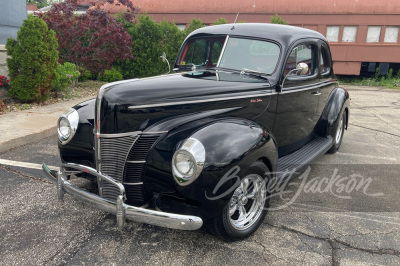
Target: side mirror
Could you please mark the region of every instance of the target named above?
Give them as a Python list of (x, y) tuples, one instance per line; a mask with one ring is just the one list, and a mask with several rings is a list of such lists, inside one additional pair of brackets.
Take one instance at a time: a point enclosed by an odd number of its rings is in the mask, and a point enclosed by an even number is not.
[(293, 69), (290, 71), (288, 73), (284, 78), (282, 83), (281, 85), (281, 89), (283, 89), (284, 81), (285, 83), (286, 78), (294, 73), (296, 73), (296, 75), (304, 75), (308, 73), (309, 69), (307, 64), (305, 63), (298, 63), (295, 69)]
[(303, 75), (307, 74), (309, 69), (307, 64), (305, 63), (299, 63), (298, 65), (297, 63), (296, 70), (299, 70), (299, 74), (298, 72), (299, 75)]
[(170, 65), (168, 59), (166, 58), (166, 54), (164, 51), (160, 57), (161, 58), (163, 62), (167, 62), (169, 69), (169, 70), (166, 74), (170, 73)]

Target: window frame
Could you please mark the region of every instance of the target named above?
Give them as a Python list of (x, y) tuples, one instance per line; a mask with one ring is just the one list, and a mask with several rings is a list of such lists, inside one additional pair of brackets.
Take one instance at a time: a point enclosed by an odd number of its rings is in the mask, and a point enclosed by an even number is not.
[[(343, 25), (343, 29), (341, 37), (341, 43), (355, 43), (357, 42), (358, 26), (359, 25)], [(347, 28), (355, 28), (355, 32), (354, 41), (345, 41), (344, 39), (345, 33), (345, 29)]]
[(325, 77), (330, 76), (331, 73), (333, 68), (333, 63), (328, 43), (322, 42), (320, 48), (319, 53), (320, 51), (320, 57), (322, 57), (324, 61), (324, 66), (327, 61), (329, 66), (329, 67), (327, 70), (323, 71), (320, 69), (321, 63), (319, 60), (319, 64), (318, 71), (320, 76), (324, 78)]
[[(283, 51), (281, 44), (278, 41), (270, 39), (264, 38), (255, 37), (251, 36), (235, 35), (231, 34), (233, 35), (227, 35), (227, 37), (224, 43), (224, 45), (220, 55), (220, 58), (218, 62), (217, 67), (220, 67), (221, 59), (222, 61), (222, 56), (224, 55), (226, 47), (229, 41), (229, 39), (234, 38), (244, 39), (251, 40), (267, 42), (272, 43), (278, 46), (279, 50), (279, 55), (274, 69), (270, 74), (268, 73), (260, 73), (266, 76), (270, 76), (274, 75), (279, 68), (280, 63), (282, 59)], [(239, 71), (241, 71), (237, 69), (233, 69), (231, 70)], [(228, 68), (226, 69), (230, 69), (232, 68)]]
[[(317, 79), (319, 75), (319, 66), (318, 67), (316, 66), (319, 65), (319, 59), (318, 58), (319, 54), (319, 47), (317, 41), (318, 40), (310, 39), (304, 39), (297, 42), (296, 42), (289, 47), (287, 55), (285, 59), (285, 61), (282, 68), (282, 80), (293, 82), (299, 81), (299, 82), (303, 81), (307, 81), (315, 79)], [(313, 73), (312, 73), (308, 75), (292, 76), (285, 74), (285, 68), (290, 55), (294, 49), (301, 45), (306, 45), (308, 44), (312, 46), (312, 51), (316, 55), (312, 59), (314, 66)], [(299, 86), (289, 87), (285, 87), (285, 85), (283, 90), (287, 90), (294, 89)]]
[[(397, 44), (399, 43), (400, 31), (400, 26), (398, 25), (386, 25), (385, 28), (385, 32), (383, 38), (383, 43), (386, 44)], [(389, 28), (397, 28), (397, 38), (396, 42), (387, 42), (385, 41), (387, 34), (387, 29)]]
[[(368, 25), (367, 28), (367, 33), (365, 41), (368, 44), (373, 44), (380, 43), (382, 39), (383, 26), (381, 25)], [(377, 27), (377, 28), (379, 27), (380, 29), (378, 41), (368, 42), (368, 37), (369, 29), (373, 27)]]
[[(326, 39), (329, 41), (327, 42), (338, 43), (342, 42), (340, 41), (341, 33), (340, 35), (342, 28), (341, 30), (342, 26), (340, 25), (327, 25), (326, 28), (326, 35), (325, 33)], [(338, 28), (337, 40), (328, 40), (328, 28), (334, 28), (332, 27)]]

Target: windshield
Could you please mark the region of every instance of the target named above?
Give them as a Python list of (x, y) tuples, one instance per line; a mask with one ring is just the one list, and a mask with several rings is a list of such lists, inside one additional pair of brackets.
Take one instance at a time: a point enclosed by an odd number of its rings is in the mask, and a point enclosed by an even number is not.
[[(189, 41), (184, 48), (178, 63), (181, 66), (194, 66), (201, 66), (218, 67), (236, 70), (240, 71), (245, 70), (257, 72), (265, 74), (272, 74), (276, 67), (280, 53), (280, 49), (278, 45), (274, 43), (266, 41), (248, 39), (236, 37), (229, 37), (228, 39), (224, 36), (220, 37), (213, 37), (197, 38)], [(223, 52), (223, 47), (226, 40), (227, 40), (226, 46)]]

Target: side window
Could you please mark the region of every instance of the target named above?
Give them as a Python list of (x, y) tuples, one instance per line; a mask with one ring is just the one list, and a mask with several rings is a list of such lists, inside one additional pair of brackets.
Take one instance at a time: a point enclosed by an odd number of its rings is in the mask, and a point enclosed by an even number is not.
[[(314, 74), (315, 72), (316, 65), (315, 64), (317, 56), (317, 50), (315, 45), (311, 44), (301, 44), (294, 48), (291, 52), (286, 63), (285, 68), (285, 76), (290, 72), (290, 76), (309, 76)], [(301, 63), (305, 63), (308, 67), (308, 71), (305, 73), (300, 73), (292, 70), (296, 69), (296, 67)]]
[(324, 45), (322, 45), (321, 48), (321, 53), (319, 70), (322, 76), (329, 75), (331, 68), (331, 60), (328, 48)]
[(216, 65), (218, 62), (222, 49), (222, 44), (219, 42), (217, 41), (213, 43), (212, 54), (212, 60), (211, 60), (213, 65)]
[(208, 55), (209, 47), (209, 42), (210, 41), (202, 39), (204, 40), (196, 40), (190, 44), (190, 47), (189, 47), (185, 56), (182, 62), (179, 62), (183, 65), (188, 64), (199, 65), (203, 65), (207, 64)]

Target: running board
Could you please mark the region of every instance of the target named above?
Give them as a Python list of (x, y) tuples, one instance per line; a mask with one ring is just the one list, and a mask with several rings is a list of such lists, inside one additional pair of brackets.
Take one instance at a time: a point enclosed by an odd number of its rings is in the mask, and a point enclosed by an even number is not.
[(292, 178), (297, 175), (301, 174), (304, 169), (316, 159), (326, 153), (332, 146), (332, 141), (333, 141), (331, 137), (326, 138), (320, 137), (316, 137), (311, 141), (300, 149), (292, 153), (282, 157), (278, 159), (277, 166), (276, 176), (277, 180), (282, 181), (286, 180), (286, 178)]

